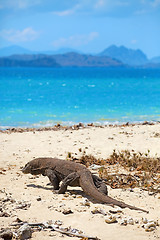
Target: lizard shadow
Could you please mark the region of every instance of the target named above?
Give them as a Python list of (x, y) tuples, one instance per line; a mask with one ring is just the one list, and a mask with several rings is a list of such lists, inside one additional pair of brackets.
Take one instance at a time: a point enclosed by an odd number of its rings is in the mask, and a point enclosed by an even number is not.
[[(53, 189), (52, 185), (50, 183), (48, 184), (47, 185), (47, 186), (51, 186), (51, 187), (46, 187), (39, 185), (33, 184), (29, 184), (25, 186), (30, 187), (37, 188), (47, 190), (53, 190)], [(66, 191), (72, 194), (81, 195), (84, 197), (85, 197), (85, 193), (81, 190), (73, 189), (75, 190), (69, 189)]]
[(38, 188), (41, 189), (39, 188), (47, 190), (52, 190), (54, 188), (50, 187), (51, 188), (47, 187), (44, 187), (40, 185), (30, 184), (26, 185), (28, 187)]
[[(78, 196), (79, 195), (80, 195), (85, 198), (86, 198), (93, 203), (98, 203), (98, 201), (97, 201), (83, 192), (83, 190), (75, 189), (68, 189), (67, 192), (71, 193), (69, 194), (74, 194)], [(52, 191), (53, 189), (52, 185), (51, 187), (45, 187), (40, 185), (32, 184), (28, 184), (27, 187), (37, 188), (41, 189), (48, 190)], [(47, 186), (49, 185), (51, 184), (47, 184)]]

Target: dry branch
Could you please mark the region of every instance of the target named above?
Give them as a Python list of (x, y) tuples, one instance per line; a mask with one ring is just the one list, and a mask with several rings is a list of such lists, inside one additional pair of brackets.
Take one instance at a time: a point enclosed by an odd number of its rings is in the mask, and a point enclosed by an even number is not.
[(73, 230), (69, 228), (65, 228), (65, 229), (57, 227), (52, 224), (51, 225), (43, 223), (33, 223), (21, 222), (19, 223), (14, 223), (10, 225), (13, 226), (20, 226), (26, 223), (30, 226), (33, 227), (40, 226), (45, 228), (49, 228), (60, 233), (65, 234), (69, 236), (83, 238), (96, 240), (100, 240), (99, 238), (91, 236), (84, 235), (83, 233), (72, 232)]

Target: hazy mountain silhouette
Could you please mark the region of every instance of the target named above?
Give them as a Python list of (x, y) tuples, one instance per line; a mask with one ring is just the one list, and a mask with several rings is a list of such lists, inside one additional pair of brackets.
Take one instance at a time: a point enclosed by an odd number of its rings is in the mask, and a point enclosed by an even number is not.
[(112, 58), (118, 59), (119, 60), (125, 64), (136, 66), (134, 65), (143, 65), (147, 63), (148, 61), (147, 57), (142, 51), (138, 49), (138, 50), (129, 49), (123, 46), (118, 47), (114, 45), (111, 46), (107, 48), (99, 54), (97, 55), (102, 56), (108, 56)]
[(16, 45), (0, 49), (0, 66), (6, 66), (4, 67), (10, 66), (15, 67), (13, 66), (38, 67), (38, 66), (45, 67), (57, 67), (61, 66), (90, 67), (125, 67), (129, 66), (133, 67), (138, 66), (147, 68), (151, 67), (155, 68), (160, 66), (160, 57), (153, 58), (149, 60), (145, 54), (141, 50), (137, 50), (129, 49), (123, 46), (118, 47), (114, 45), (110, 46), (100, 53), (95, 55), (93, 54), (83, 54), (75, 50), (68, 48), (63, 48), (56, 51), (46, 51), (38, 52), (29, 50)]

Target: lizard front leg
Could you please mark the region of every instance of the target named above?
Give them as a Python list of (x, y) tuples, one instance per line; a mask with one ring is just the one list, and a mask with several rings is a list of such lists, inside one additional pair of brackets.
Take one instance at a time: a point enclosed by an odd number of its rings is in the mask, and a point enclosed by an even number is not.
[(59, 188), (59, 181), (54, 171), (55, 170), (50, 169), (46, 169), (43, 175), (48, 177), (50, 181), (53, 186), (54, 191), (55, 190), (58, 190)]
[(68, 185), (73, 186), (77, 186), (77, 184), (79, 176), (76, 172), (70, 174), (65, 178), (64, 178), (61, 185), (59, 190), (57, 192), (60, 194), (62, 194), (66, 192), (67, 188)]

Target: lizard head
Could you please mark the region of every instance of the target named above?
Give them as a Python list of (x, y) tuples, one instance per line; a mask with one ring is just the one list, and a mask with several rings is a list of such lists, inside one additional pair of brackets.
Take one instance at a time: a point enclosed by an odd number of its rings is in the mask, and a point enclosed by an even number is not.
[(26, 164), (22, 170), (22, 171), (24, 174), (28, 174), (29, 173), (34, 175), (43, 174), (43, 169), (42, 169), (38, 160), (39, 159), (35, 159), (31, 161)]

